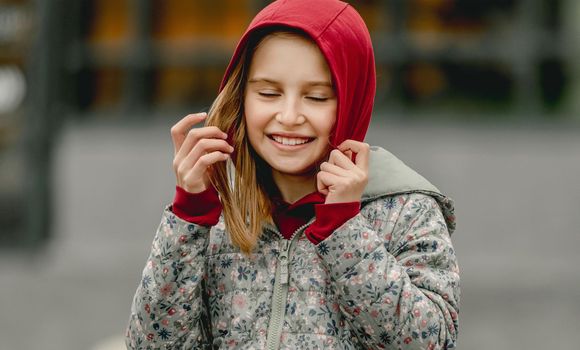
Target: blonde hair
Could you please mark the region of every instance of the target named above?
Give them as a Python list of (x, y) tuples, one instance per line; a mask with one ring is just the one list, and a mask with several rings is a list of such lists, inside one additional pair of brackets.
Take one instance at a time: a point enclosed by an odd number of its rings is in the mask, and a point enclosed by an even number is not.
[(256, 245), (262, 231), (264, 223), (272, 223), (271, 209), (272, 204), (267, 191), (271, 185), (270, 173), (269, 169), (255, 152), (249, 142), (246, 132), (246, 125), (243, 113), (243, 106), (247, 76), (250, 66), (251, 56), (267, 33), (252, 37), (218, 96), (209, 110), (206, 125), (216, 126), (229, 134), (229, 140), (235, 149), (232, 161), (235, 170), (231, 185), (226, 162), (221, 162), (214, 164), (211, 174), (211, 182), (219, 193), (222, 204), (225, 224), (234, 245), (238, 246), (242, 252), (249, 254)]
[(271, 212), (273, 205), (268, 194), (273, 192), (275, 186), (271, 177), (271, 170), (268, 164), (259, 157), (253, 149), (247, 136), (243, 109), (247, 77), (253, 54), (267, 36), (273, 35), (290, 36), (297, 36), (311, 40), (308, 35), (297, 29), (286, 27), (270, 27), (256, 32), (250, 37), (247, 45), (209, 111), (206, 126), (216, 126), (229, 134), (229, 140), (235, 149), (232, 161), (235, 171), (231, 180), (228, 175), (227, 162), (221, 162), (214, 164), (211, 174), (211, 182), (219, 193), (222, 205), (225, 224), (234, 245), (238, 246), (242, 252), (249, 254), (256, 245), (261, 234), (265, 223), (273, 223)]

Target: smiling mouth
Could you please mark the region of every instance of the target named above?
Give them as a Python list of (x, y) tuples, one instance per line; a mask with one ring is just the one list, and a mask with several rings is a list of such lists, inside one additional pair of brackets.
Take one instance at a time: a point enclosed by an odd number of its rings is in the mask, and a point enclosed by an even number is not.
[(282, 145), (293, 146), (305, 144), (313, 141), (315, 139), (313, 138), (304, 138), (288, 137), (284, 137), (276, 135), (269, 135), (268, 137), (278, 143)]

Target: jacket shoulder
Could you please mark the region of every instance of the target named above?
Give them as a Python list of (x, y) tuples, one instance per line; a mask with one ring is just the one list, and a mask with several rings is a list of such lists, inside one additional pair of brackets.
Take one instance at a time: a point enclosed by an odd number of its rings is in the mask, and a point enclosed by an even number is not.
[[(382, 148), (373, 146), (371, 149), (369, 168), (369, 182), (362, 197), (363, 205), (378, 201), (386, 202), (387, 208), (406, 198), (413, 200), (417, 200), (422, 197), (425, 202), (427, 196), (436, 201), (443, 214), (450, 233), (454, 232), (456, 225), (454, 202), (451, 198), (441, 193), (435, 186), (388, 151)], [(397, 198), (396, 202), (393, 198)]]
[(450, 235), (455, 227), (451, 215), (453, 214), (446, 213), (447, 209), (439, 198), (430, 194), (421, 192), (407, 192), (382, 196), (366, 202), (362, 204), (361, 213), (373, 227), (373, 229), (385, 232), (392, 232), (402, 225), (409, 225), (420, 217), (428, 216), (432, 220), (438, 221), (445, 226)]

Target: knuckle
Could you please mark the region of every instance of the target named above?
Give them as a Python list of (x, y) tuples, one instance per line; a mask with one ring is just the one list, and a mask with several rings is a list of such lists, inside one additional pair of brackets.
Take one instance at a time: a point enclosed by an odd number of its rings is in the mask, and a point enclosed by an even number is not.
[(179, 178), (184, 178), (184, 177), (186, 174), (186, 172), (184, 168), (180, 166), (178, 166), (176, 170), (176, 173)]
[(198, 147), (205, 150), (206, 149), (210, 148), (213, 144), (213, 140), (204, 138), (202, 138), (197, 142), (196, 147)]
[(204, 165), (204, 166), (209, 164), (210, 162), (211, 157), (211, 153), (208, 153), (201, 156), (198, 161), (199, 164)]
[(194, 180), (191, 176), (187, 175), (188, 176), (184, 176), (182, 181), (183, 181), (184, 184), (188, 185), (188, 187), (192, 187), (191, 186), (194, 182)]

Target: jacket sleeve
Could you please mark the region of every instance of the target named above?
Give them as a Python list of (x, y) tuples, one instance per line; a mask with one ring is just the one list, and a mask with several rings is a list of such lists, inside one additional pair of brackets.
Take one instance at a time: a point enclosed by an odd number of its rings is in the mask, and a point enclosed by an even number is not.
[(363, 208), (359, 214), (334, 231), (332, 235), (316, 246), (318, 253), (326, 264), (339, 297), (339, 307), (359, 339), (370, 348), (403, 349), (448, 349), (455, 348), (458, 324), (459, 294), (459, 272), (455, 254), (444, 217), (434, 198), (421, 194), (408, 194), (376, 200)]
[(209, 240), (210, 228), (183, 221), (171, 211), (171, 206), (167, 206), (153, 241), (150, 255), (142, 274), (142, 279), (136, 291), (131, 309), (131, 313), (126, 335), (126, 344), (128, 349), (163, 349), (202, 348), (206, 346), (209, 323), (205, 318), (207, 313), (203, 300), (203, 280), (205, 273), (205, 253)]

